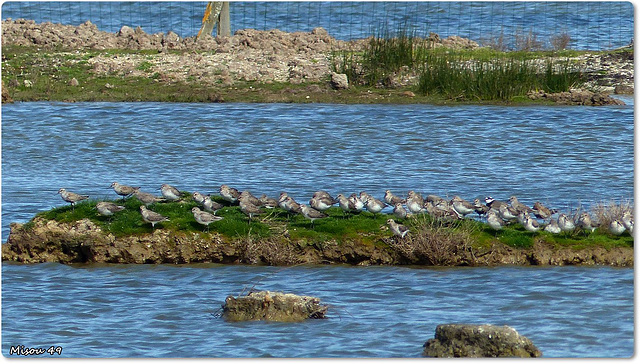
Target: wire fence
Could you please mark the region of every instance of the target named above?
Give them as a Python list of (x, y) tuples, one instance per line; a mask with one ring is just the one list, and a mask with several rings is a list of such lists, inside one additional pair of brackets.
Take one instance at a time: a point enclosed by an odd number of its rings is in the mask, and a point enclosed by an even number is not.
[[(365, 38), (383, 31), (406, 31), (418, 36), (426, 36), (433, 31), (443, 38), (454, 35), (471, 39), (483, 45), (503, 41), (505, 49), (516, 49), (518, 40), (527, 37), (542, 48), (552, 48), (554, 39), (564, 35), (568, 48), (583, 50), (601, 50), (626, 46), (633, 41), (634, 8), (632, 2), (550, 2), (546, 1), (524, 2), (504, 2), (498, 1), (476, 2), (297, 2), (230, 2), (231, 31), (250, 28), (260, 30), (278, 29), (289, 32), (302, 31), (307, 32), (316, 27), (323, 27), (335, 38), (345, 40)], [(29, 2), (11, 1), (2, 4), (2, 20), (21, 18), (43, 22), (77, 25), (89, 20), (104, 31), (115, 32), (122, 26), (140, 27), (148, 33), (173, 31), (184, 37), (195, 36), (200, 28), (207, 2)]]

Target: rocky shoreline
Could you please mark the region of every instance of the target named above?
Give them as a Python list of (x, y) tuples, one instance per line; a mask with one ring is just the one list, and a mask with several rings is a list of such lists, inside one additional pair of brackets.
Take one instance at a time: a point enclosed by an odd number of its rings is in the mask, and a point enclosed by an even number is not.
[[(8, 19), (2, 22), (2, 46), (13, 45), (32, 47), (49, 52), (58, 52), (68, 62), (87, 62), (90, 67), (90, 73), (95, 76), (117, 75), (128, 78), (153, 76), (158, 83), (178, 83), (210, 85), (216, 87), (231, 87), (240, 83), (253, 82), (265, 84), (275, 83), (302, 84), (326, 84), (328, 88), (318, 87), (303, 90), (313, 101), (315, 93), (326, 93), (332, 89), (329, 81), (336, 52), (347, 50), (360, 53), (368, 43), (369, 39), (343, 41), (333, 38), (322, 28), (316, 28), (309, 32), (299, 32), (289, 33), (278, 30), (261, 31), (249, 29), (239, 30), (230, 37), (216, 37), (206, 36), (197, 41), (195, 37), (182, 38), (174, 32), (149, 34), (139, 28), (135, 29), (125, 26), (115, 33), (101, 31), (89, 21), (77, 26), (35, 22), (31, 20), (17, 19)], [(575, 93), (568, 98), (560, 96), (561, 103), (585, 105), (620, 104), (616, 100), (610, 103), (608, 93), (633, 94), (633, 51), (622, 54), (596, 52), (583, 54), (569, 59), (576, 64), (583, 65), (587, 79), (586, 91), (595, 92), (597, 96)], [(471, 40), (454, 36), (443, 39), (434, 34), (429, 39), (434, 47), (447, 47), (457, 49), (474, 49), (480, 46)], [(415, 86), (418, 78), (415, 74), (405, 72), (393, 76), (389, 83), (395, 88)], [(146, 50), (155, 52), (120, 54), (101, 53), (89, 55), (90, 50), (107, 50), (111, 49)], [(534, 95), (532, 99), (556, 100), (551, 96), (545, 97)], [(20, 83), (13, 84), (9, 82), (8, 87), (22, 87)], [(69, 80), (70, 84), (78, 86), (78, 81)], [(586, 99), (576, 97), (582, 94)]]
[(386, 238), (376, 244), (354, 241), (311, 243), (304, 241), (292, 241), (285, 237), (253, 239), (249, 237), (230, 241), (215, 233), (210, 234), (156, 229), (153, 233), (118, 237), (104, 231), (88, 219), (66, 224), (37, 217), (28, 224), (12, 223), (7, 243), (2, 245), (2, 260), (23, 263), (57, 262), (62, 264), (83, 263), (158, 264), (214, 263), (235, 264), (256, 264), (279, 265), (310, 264), (393, 265), (489, 266), (508, 265), (603, 265), (619, 267), (634, 267), (633, 248), (618, 247), (609, 249), (599, 246), (577, 249), (569, 247), (558, 247), (537, 241), (532, 248), (515, 248), (496, 242), (483, 249), (468, 249), (454, 252), (455, 258), (435, 265), (426, 257), (405, 255), (398, 247), (397, 237)]

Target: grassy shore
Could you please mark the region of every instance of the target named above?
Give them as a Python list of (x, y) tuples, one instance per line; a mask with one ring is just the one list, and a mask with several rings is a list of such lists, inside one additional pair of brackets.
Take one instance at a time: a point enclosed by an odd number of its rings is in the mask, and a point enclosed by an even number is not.
[[(146, 50), (43, 50), (32, 47), (5, 45), (2, 50), (3, 63), (2, 81), (14, 101), (69, 101), (225, 102), (340, 103), (392, 103), (397, 104), (420, 103), (440, 104), (463, 103), (492, 103), (496, 104), (539, 103), (548, 101), (533, 101), (525, 96), (530, 89), (563, 90), (578, 83), (581, 74), (574, 72), (570, 61), (558, 61), (553, 57), (575, 55), (579, 52), (498, 52), (485, 49), (452, 51), (446, 52), (442, 49), (418, 51), (410, 57), (417, 58), (409, 61), (407, 57), (394, 61), (375, 62), (388, 58), (387, 53), (393, 53), (394, 46), (387, 46), (384, 51), (378, 50), (377, 55), (347, 54), (333, 55), (336, 61), (342, 56), (341, 65), (335, 64), (334, 69), (349, 74), (350, 86), (347, 90), (335, 90), (330, 87), (328, 79), (297, 84), (278, 82), (265, 83), (246, 81), (236, 81), (229, 85), (205, 83), (192, 79), (173, 81), (162, 79), (157, 72), (151, 72), (150, 62), (142, 62), (134, 66), (139, 75), (124, 75), (120, 72), (95, 73), (88, 59), (98, 56), (125, 57), (135, 55), (153, 59), (159, 52)], [(419, 72), (420, 80), (410, 84), (385, 87), (384, 78), (402, 68), (408, 61), (412, 65), (409, 72)], [(549, 76), (543, 85), (535, 71), (535, 62), (543, 64), (542, 76)], [(379, 64), (376, 69), (368, 65)], [(72, 79), (78, 80), (75, 86)]]
[[(633, 247), (633, 237), (626, 232), (620, 236), (614, 236), (606, 229), (596, 229), (593, 233), (577, 230), (572, 233), (552, 234), (542, 231), (534, 233), (528, 232), (519, 224), (513, 224), (495, 232), (485, 223), (472, 219), (457, 221), (437, 221), (426, 215), (418, 215), (401, 222), (410, 228), (412, 237), (404, 241), (394, 238), (384, 222), (393, 215), (365, 213), (344, 215), (341, 209), (334, 207), (327, 210), (329, 217), (317, 220), (313, 223), (301, 215), (292, 215), (281, 209), (264, 209), (264, 214), (249, 221), (237, 206), (232, 206), (218, 197), (213, 198), (226, 206), (216, 213), (225, 219), (211, 224), (208, 233), (204, 226), (197, 223), (191, 212), (191, 208), (198, 205), (185, 193), (184, 201), (180, 202), (163, 202), (150, 205), (150, 209), (168, 217), (170, 221), (157, 224), (156, 229), (200, 233), (204, 237), (217, 233), (225, 242), (250, 237), (257, 239), (267, 238), (284, 239), (310, 245), (332, 241), (338, 243), (355, 242), (367, 244), (386, 245), (390, 243), (452, 245), (480, 251), (496, 242), (515, 248), (530, 248), (537, 242), (575, 249), (598, 246), (608, 249), (616, 247)], [(37, 217), (68, 223), (87, 218), (98, 225), (102, 230), (115, 236), (142, 235), (153, 232), (151, 225), (143, 221), (139, 209), (141, 203), (135, 198), (111, 201), (127, 207), (111, 217), (100, 216), (95, 208), (96, 201), (84, 201), (73, 207), (65, 206), (39, 213)]]

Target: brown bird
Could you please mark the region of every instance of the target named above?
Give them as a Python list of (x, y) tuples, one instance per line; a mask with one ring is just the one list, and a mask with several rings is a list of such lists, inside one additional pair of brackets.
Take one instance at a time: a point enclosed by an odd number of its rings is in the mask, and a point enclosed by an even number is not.
[(161, 202), (166, 200), (164, 198), (156, 197), (155, 195), (137, 190), (132, 194), (136, 197), (136, 198), (146, 206), (156, 202)]
[(262, 201), (261, 201), (247, 190), (243, 191), (242, 191), (238, 197), (238, 201), (243, 200), (248, 203), (252, 204), (255, 206), (261, 206), (263, 205)]
[(522, 212), (526, 212), (529, 213), (534, 212), (532, 211), (534, 210), (518, 201), (517, 197), (514, 195), (509, 198), (509, 201), (511, 205), (518, 213)]
[(483, 204), (481, 204), (480, 200), (476, 198), (475, 200), (474, 198), (474, 206), (475, 212), (479, 215), (477, 216), (486, 215), (487, 213), (490, 209), (489, 207)]
[(393, 194), (390, 190), (386, 190), (385, 192), (384, 199), (386, 203), (393, 206), (397, 203), (403, 203), (403, 205), (406, 201), (400, 197)]
[(125, 185), (122, 185), (117, 182), (113, 182), (110, 186), (109, 188), (113, 188), (116, 193), (121, 196), (123, 196), (123, 200), (127, 197), (131, 196), (135, 191), (140, 189), (140, 187), (133, 187)]
[(303, 216), (311, 220), (312, 230), (314, 225), (314, 220), (328, 217), (328, 215), (304, 204), (300, 204), (301, 211)]
[(275, 199), (269, 197), (265, 194), (262, 194), (260, 198), (259, 199), (262, 205), (267, 208), (270, 209), (274, 209), (272, 208), (278, 207), (278, 201)]
[(200, 224), (205, 225), (208, 233), (209, 229), (209, 224), (213, 222), (222, 220), (224, 218), (222, 217), (216, 216), (212, 214), (205, 211), (201, 211), (198, 207), (193, 207), (191, 211), (193, 215), (195, 220)]
[(170, 220), (166, 217), (160, 214), (153, 211), (147, 209), (146, 206), (142, 205), (141, 207), (140, 205), (140, 210), (142, 217), (145, 222), (150, 223), (152, 224), (152, 228), (155, 229), (155, 224), (161, 222), (168, 221)]
[(123, 206), (117, 205), (113, 203), (109, 202), (99, 202), (96, 204), (96, 208), (101, 215), (106, 216), (111, 216), (115, 213), (123, 210), (126, 208)]
[(541, 203), (536, 201), (532, 210), (535, 216), (544, 220), (545, 220), (558, 211), (554, 209), (550, 209), (546, 207)]
[(72, 211), (74, 208), (75, 203), (89, 198), (89, 196), (87, 195), (80, 195), (76, 193), (68, 191), (64, 188), (60, 188), (57, 194), (60, 194), (63, 200), (70, 203), (72, 207)]
[(254, 205), (247, 201), (247, 199), (241, 199), (243, 200), (238, 200), (239, 202), (240, 208), (243, 213), (248, 216), (248, 223), (250, 223), (252, 217), (262, 214), (263, 212), (258, 206)]

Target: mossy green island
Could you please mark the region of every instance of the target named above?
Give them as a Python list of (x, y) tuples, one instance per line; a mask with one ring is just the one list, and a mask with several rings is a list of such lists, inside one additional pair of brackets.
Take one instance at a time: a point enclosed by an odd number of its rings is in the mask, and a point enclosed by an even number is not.
[(124, 210), (107, 217), (99, 215), (95, 207), (98, 200), (86, 200), (71, 206), (58, 207), (38, 214), (29, 222), (22, 224), (12, 223), (10, 235), (2, 248), (2, 260), (26, 263), (52, 262), (71, 263), (163, 263), (176, 264), (199, 263), (254, 264), (286, 266), (300, 264), (407, 265), (444, 266), (545, 265), (607, 265), (625, 267), (633, 267), (633, 238), (627, 231), (617, 237), (601, 227), (592, 232), (580, 230), (570, 233), (553, 234), (542, 231), (530, 233), (517, 222), (495, 231), (482, 221), (469, 218), (458, 220), (437, 220), (426, 214), (418, 214), (401, 221), (411, 232), (403, 238), (392, 235), (385, 222), (394, 215), (365, 212), (345, 215), (338, 206), (326, 210), (328, 217), (312, 222), (301, 215), (291, 213), (279, 208), (265, 209), (263, 214), (250, 220), (237, 205), (232, 205), (218, 196), (212, 198), (226, 206), (215, 213), (224, 219), (210, 224), (209, 229), (195, 221), (191, 209), (199, 205), (184, 191), (179, 202), (157, 202), (148, 208), (168, 217), (169, 221), (158, 223), (154, 228), (143, 220), (139, 209), (142, 203), (135, 198), (110, 201), (125, 206)]

